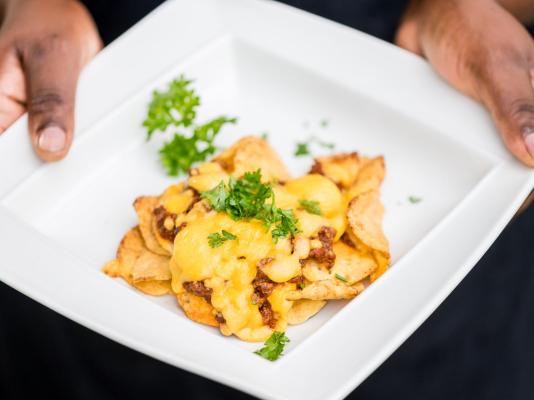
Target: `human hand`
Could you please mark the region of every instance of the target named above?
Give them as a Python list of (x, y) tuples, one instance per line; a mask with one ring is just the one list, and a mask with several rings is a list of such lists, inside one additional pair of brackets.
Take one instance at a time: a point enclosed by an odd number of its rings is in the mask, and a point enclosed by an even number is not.
[(102, 45), (97, 29), (89, 13), (82, 4), (75, 0), (5, 0), (0, 2), (2, 18), (0, 29), (0, 134), (27, 110), (29, 114), (29, 130), (32, 144), (38, 156), (45, 161), (55, 161), (63, 158), (67, 153), (72, 142), (74, 126), (74, 106), (77, 81), (81, 70), (100, 49)]
[[(507, 148), (521, 161), (530, 167), (534, 166), (534, 41), (518, 20), (495, 0), (412, 0), (397, 33), (396, 42), (399, 46), (425, 57), (445, 80), (461, 91), (479, 101), (489, 110)], [(534, 6), (526, 1), (521, 2), (529, 6), (530, 12)], [(522, 3), (516, 0), (516, 4)]]

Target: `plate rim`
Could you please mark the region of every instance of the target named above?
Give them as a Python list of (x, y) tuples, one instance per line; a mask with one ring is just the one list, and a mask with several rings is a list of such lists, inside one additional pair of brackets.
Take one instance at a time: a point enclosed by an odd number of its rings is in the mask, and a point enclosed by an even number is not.
[[(127, 332), (120, 333), (121, 327), (117, 325), (114, 332), (108, 327), (113, 326), (113, 320), (108, 321), (108, 326), (96, 323), (98, 316), (88, 317), (90, 311), (78, 303), (69, 307), (63, 306), (53, 299), (55, 294), (39, 287), (20, 271), (24, 262), (32, 259), (16, 260), (16, 255), (11, 252), (11, 264), (0, 269), (0, 280), (73, 320), (116, 341), (168, 363), (231, 386), (256, 396), (273, 399), (287, 399), (298, 398), (296, 394), (309, 393), (309, 399), (320, 398), (338, 399), (345, 396), (384, 360), (428, 317), (469, 271), (492, 243), (513, 215), (534, 184), (534, 172), (521, 167), (510, 158), (495, 158), (496, 162), (492, 170), (463, 201), (463, 205), (458, 205), (441, 221), (458, 218), (450, 213), (474, 212), (472, 198), (480, 191), (491, 193), (491, 186), (508, 177), (515, 178), (509, 189), (514, 193), (506, 208), (495, 205), (493, 210), (495, 219), (485, 236), (476, 242), (471, 251), (464, 253), (465, 262), (425, 307), (404, 324), (402, 331), (393, 336), (387, 344), (350, 379), (343, 379), (342, 383), (332, 381), (290, 382), (296, 369), (297, 356), (311, 346), (321, 342), (325, 344), (325, 338), (335, 326), (343, 325), (356, 307), (360, 308), (375, 291), (379, 291), (387, 282), (402, 279), (398, 277), (406, 268), (407, 262), (402, 260), (379, 281), (360, 296), (359, 301), (349, 304), (329, 321), (311, 338), (292, 350), (292, 355), (278, 363), (267, 363), (257, 356), (231, 353), (236, 362), (243, 362), (256, 368), (262, 380), (253, 379), (249, 376), (237, 376), (229, 366), (218, 365), (216, 370), (211, 366), (193, 362), (182, 356), (162, 353), (157, 346), (151, 347), (138, 338), (134, 340)], [(213, 0), (202, 0), (204, 4), (227, 13), (234, 7), (246, 6), (248, 12), (260, 10), (278, 13), (291, 14), (291, 18), (311, 20), (325, 29), (331, 30), (334, 37), (341, 28), (343, 35), (354, 36), (355, 42), (375, 46), (388, 53), (393, 48), (377, 39), (337, 24), (278, 3), (256, 0), (230, 0), (228, 9)], [(63, 263), (82, 263), (65, 249), (51, 242), (15, 217), (4, 207), (0, 206), (0, 237), (8, 237), (9, 248), (16, 248), (17, 241), (25, 235), (31, 238), (43, 252), (52, 250), (60, 254)], [(163, 5), (143, 20), (141, 27), (156, 24), (158, 16), (174, 7), (185, 6), (185, 1), (174, 1)], [(113, 297), (141, 306), (145, 300), (140, 296), (132, 296), (125, 290)], [(213, 41), (225, 34), (237, 35), (235, 26), (226, 30), (216, 25)], [(111, 49), (125, 45), (131, 36), (129, 32), (112, 45)], [(164, 320), (171, 315), (166, 309), (154, 313)], [(414, 58), (399, 57), (399, 62), (420, 63)], [(112, 50), (105, 50), (98, 58), (114, 57)], [(110, 286), (99, 278), (95, 278), (109, 290), (115, 291), (119, 286)], [(100, 119), (87, 128), (87, 132), (97, 128)], [(159, 79), (154, 76), (146, 78), (148, 83)], [(280, 376), (284, 377), (283, 385), (272, 385), (280, 381)], [(117, 109), (113, 108), (104, 115), (104, 119)], [(346, 358), (354, 355), (346, 351), (342, 356)], [(414, 248), (407, 254), (414, 258)], [(397, 55), (404, 54), (397, 49), (393, 53)], [(68, 278), (63, 284), (72, 283)], [(16, 129), (22, 129), (19, 122)], [(14, 231), (20, 235), (10, 235)], [(187, 56), (181, 62), (187, 62)]]

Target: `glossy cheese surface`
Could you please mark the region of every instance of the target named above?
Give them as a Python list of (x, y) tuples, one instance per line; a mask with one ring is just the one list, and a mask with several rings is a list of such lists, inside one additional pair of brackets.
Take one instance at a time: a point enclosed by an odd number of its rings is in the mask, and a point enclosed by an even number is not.
[[(253, 282), (256, 276), (258, 263), (267, 257), (270, 261), (263, 264), (262, 270), (273, 282), (278, 283), (267, 298), (276, 317), (276, 330), (284, 331), (287, 325), (287, 316), (293, 302), (286, 299), (285, 294), (297, 286), (289, 280), (302, 274), (300, 259), (307, 257), (310, 241), (322, 226), (334, 226), (338, 237), (345, 231), (345, 203), (339, 189), (328, 179), (319, 175), (308, 175), (274, 187), (276, 207), (293, 210), (299, 221), (298, 227), (302, 231), (292, 240), (285, 238), (274, 242), (270, 230), (262, 222), (255, 220), (233, 221), (226, 213), (213, 211), (199, 203), (188, 213), (182, 217), (185, 227), (176, 235), (171, 265), (173, 290), (178, 293), (183, 292), (183, 282), (203, 281), (205, 286), (212, 289), (211, 304), (224, 318), (226, 332), (248, 341), (263, 341), (271, 335), (272, 329), (264, 325), (258, 307), (253, 300)], [(217, 167), (212, 164), (196, 175), (195, 187), (208, 190), (217, 185), (223, 178)], [(237, 239), (224, 241), (219, 247), (210, 247), (208, 236), (223, 230), (235, 235)], [(300, 208), (301, 199), (318, 201), (323, 215), (313, 215)], [(182, 200), (172, 200), (177, 203)]]

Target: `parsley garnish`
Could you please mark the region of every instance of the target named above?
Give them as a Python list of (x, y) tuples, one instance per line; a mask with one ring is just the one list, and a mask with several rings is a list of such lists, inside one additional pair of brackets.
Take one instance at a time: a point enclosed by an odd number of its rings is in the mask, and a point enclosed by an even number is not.
[(327, 142), (326, 142), (315, 136), (313, 136), (309, 138), (309, 140), (310, 142), (318, 144), (320, 147), (327, 148), (331, 150), (335, 148), (335, 143)]
[(319, 202), (311, 200), (301, 199), (299, 202), (300, 206), (307, 212), (311, 214), (317, 215), (321, 215), (321, 211)]
[(299, 232), (297, 225), (298, 221), (294, 215), (293, 210), (289, 209), (284, 210), (276, 207), (274, 194), (271, 184), (261, 182), (261, 169), (254, 172), (248, 172), (244, 174), (243, 178), (237, 179), (230, 177), (228, 184), (221, 181), (214, 189), (201, 193), (202, 198), (206, 199), (215, 210), (219, 212), (226, 212), (233, 220), (254, 219), (262, 221), (267, 228), (274, 227), (271, 233), (274, 243), (279, 239)]
[(304, 143), (297, 143), (297, 145), (296, 149), (294, 153), (295, 156), (305, 156), (310, 154), (310, 150), (309, 149), (308, 144)]
[(290, 341), (284, 332), (275, 332), (264, 342), (264, 347), (254, 352), (257, 354), (270, 361), (274, 361), (278, 359), (282, 355), (285, 345)]
[(414, 196), (409, 196), (408, 199), (409, 202), (413, 204), (416, 204), (422, 201), (422, 198)]
[(314, 136), (310, 136), (306, 142), (301, 142), (296, 144), (296, 148), (294, 154), (296, 156), (306, 156), (311, 154), (310, 148), (310, 144), (315, 144), (320, 147), (326, 148), (332, 150), (335, 148), (335, 144), (330, 142), (326, 142)]
[(154, 91), (143, 126), (147, 129), (147, 137), (149, 141), (157, 130), (164, 133), (171, 127), (185, 129), (181, 132), (175, 131), (171, 140), (166, 142), (160, 150), (160, 159), (168, 174), (172, 176), (187, 172), (194, 163), (203, 161), (217, 150), (214, 144), (214, 140), (224, 125), (237, 123), (237, 119), (221, 116), (213, 119), (203, 124), (196, 124), (197, 109), (200, 104), (200, 98), (191, 86), (192, 81), (187, 79), (183, 75), (170, 83), (166, 91)]
[(346, 282), (348, 282), (348, 280), (343, 276), (337, 273), (335, 273), (335, 278), (336, 278), (341, 281)]
[(220, 234), (219, 232), (209, 234), (208, 237), (208, 243), (210, 247), (214, 248), (219, 247), (223, 245), (225, 241), (232, 240), (236, 240), (237, 236), (225, 230), (222, 230)]
[(267, 132), (263, 132), (260, 137), (261, 137), (262, 140), (267, 141), (268, 141), (269, 137), (268, 133)]
[(298, 284), (299, 289), (303, 290), (305, 287), (305, 286), (304, 282), (302, 282)]

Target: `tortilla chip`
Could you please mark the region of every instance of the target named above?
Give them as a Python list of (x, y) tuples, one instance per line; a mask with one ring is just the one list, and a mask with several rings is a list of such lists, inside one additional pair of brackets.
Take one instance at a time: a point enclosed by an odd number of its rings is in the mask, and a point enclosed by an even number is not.
[(171, 292), (171, 287), (170, 280), (149, 280), (145, 281), (141, 281), (132, 283), (136, 288), (147, 294), (154, 296), (159, 296), (167, 294)]
[(218, 327), (220, 323), (215, 318), (215, 311), (211, 304), (210, 304), (203, 298), (187, 292), (183, 292), (176, 295), (178, 303), (179, 303), (185, 314), (188, 318), (196, 322), (211, 326)]
[(305, 279), (311, 282), (319, 281), (329, 279), (331, 278), (328, 268), (324, 265), (320, 264), (313, 260), (306, 260), (305, 264), (302, 268), (302, 273)]
[[(115, 277), (121, 277), (130, 284), (132, 283), (132, 275), (133, 267), (137, 259), (145, 250), (144, 241), (137, 226), (128, 231), (121, 241), (116, 256), (116, 264), (114, 267)], [(109, 269), (109, 263), (104, 267)]]
[(169, 268), (170, 257), (156, 254), (148, 251), (144, 251), (135, 262), (132, 272), (133, 281), (136, 283), (144, 281), (170, 281), (171, 279), (170, 266)]
[(372, 159), (364, 158), (360, 159), (360, 169), (356, 180), (348, 190), (347, 197), (350, 200), (361, 194), (371, 191), (377, 191), (380, 187), (385, 175), (385, 167), (384, 158), (381, 156)]
[(389, 243), (382, 230), (382, 224), (384, 208), (380, 200), (380, 194), (376, 191), (371, 191), (360, 195), (355, 198), (350, 202), (347, 214), (350, 229), (347, 230), (350, 238), (356, 245), (360, 242), (372, 250), (376, 250), (389, 255)]
[(377, 265), (377, 269), (372, 273), (370, 278), (372, 283), (374, 281), (386, 271), (390, 262), (389, 243), (382, 230), (382, 222), (384, 209), (380, 201), (380, 197), (378, 191), (372, 191), (360, 195), (353, 199), (349, 205), (349, 209), (347, 214), (350, 228), (347, 231), (351, 240), (361, 252), (367, 249), (369, 253), (373, 255)]
[(139, 219), (139, 228), (147, 248), (154, 253), (162, 255), (169, 255), (172, 253), (162, 247), (157, 240), (153, 226), (154, 217), (153, 212), (157, 206), (159, 198), (155, 196), (141, 196), (136, 199), (134, 203), (134, 207)]
[(108, 262), (102, 267), (102, 272), (103, 272), (107, 275), (114, 278), (123, 276), (121, 274), (121, 269), (120, 264), (117, 260), (113, 260)]
[(290, 175), (285, 166), (275, 151), (266, 141), (254, 136), (249, 136), (243, 138), (212, 160), (220, 163), (227, 172), (236, 177), (241, 177), (246, 172), (254, 171), (261, 169), (263, 181), (286, 181), (290, 179)]
[(389, 255), (388, 253), (387, 255), (377, 251), (376, 250), (373, 254), (377, 264), (378, 264), (378, 268), (371, 274), (370, 279), (371, 283), (373, 282), (381, 276), (388, 268), (390, 262)]
[(333, 247), (336, 255), (335, 263), (331, 270), (331, 273), (335, 278), (336, 274), (346, 279), (347, 284), (351, 285), (366, 278), (377, 270), (378, 266), (376, 261), (372, 256), (357, 250), (342, 242), (336, 242)]
[(292, 325), (295, 325), (303, 323), (315, 315), (326, 305), (326, 301), (320, 300), (310, 300), (304, 299), (295, 301), (287, 316), (287, 322)]
[(320, 174), (325, 176), (342, 188), (349, 188), (356, 180), (360, 167), (360, 161), (357, 153), (353, 152), (354, 153), (344, 153), (323, 157), (315, 158), (315, 162), (310, 172)]
[(352, 299), (362, 291), (361, 286), (350, 286), (336, 279), (330, 279), (326, 280), (323, 280), (310, 283), (301, 290), (290, 291), (287, 296), (287, 300), (298, 300), (302, 299), (317, 300), (327, 300), (348, 299)]
[(129, 284), (148, 294), (155, 295), (167, 294), (170, 290), (170, 281), (169, 258), (152, 253), (146, 248), (142, 236), (137, 226), (126, 233), (121, 242), (117, 251), (117, 259), (109, 262), (102, 267), (103, 272), (112, 277), (121, 277)]

